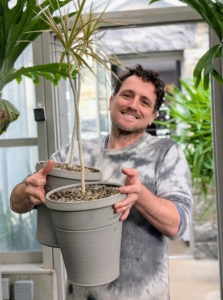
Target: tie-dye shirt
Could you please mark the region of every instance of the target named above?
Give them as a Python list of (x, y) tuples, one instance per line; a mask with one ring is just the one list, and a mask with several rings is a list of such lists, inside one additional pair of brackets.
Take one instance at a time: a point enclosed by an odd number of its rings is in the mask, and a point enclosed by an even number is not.
[[(121, 171), (122, 168), (134, 168), (139, 171), (141, 182), (153, 193), (158, 196), (172, 201), (179, 206), (183, 214), (182, 222), (178, 234), (170, 239), (176, 240), (181, 238), (185, 231), (190, 221), (192, 202), (190, 174), (188, 165), (182, 150), (175, 142), (170, 139), (155, 137), (145, 133), (140, 139), (130, 146), (116, 150), (104, 149), (105, 138), (100, 138), (83, 141), (83, 153), (85, 165), (102, 170), (103, 174), (102, 180), (111, 182), (124, 183), (125, 176)], [(168, 238), (157, 230), (132, 206), (129, 216), (123, 223), (121, 253), (120, 274), (118, 278), (112, 282), (104, 285), (93, 287), (84, 287), (73, 285), (68, 285), (67, 292), (67, 299), (88, 300), (169, 300), (168, 259)], [(65, 145), (50, 157), (57, 161), (65, 162), (69, 149), (69, 145)], [(79, 163), (77, 156), (73, 161), (78, 165)]]

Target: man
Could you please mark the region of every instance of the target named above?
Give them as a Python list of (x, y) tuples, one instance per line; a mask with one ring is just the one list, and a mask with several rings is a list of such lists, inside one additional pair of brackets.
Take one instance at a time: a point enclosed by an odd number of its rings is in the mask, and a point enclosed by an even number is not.
[[(182, 151), (178, 145), (170, 139), (160, 139), (150, 135), (145, 132), (147, 126), (153, 122), (163, 101), (164, 93), (164, 83), (156, 72), (144, 69), (139, 64), (135, 67), (129, 70), (118, 80), (109, 104), (112, 126), (110, 135), (105, 138), (99, 138), (88, 141), (83, 141), (83, 152), (85, 164), (103, 171), (103, 181), (121, 182), (126, 185), (120, 188), (120, 193), (126, 193), (127, 197), (121, 202), (114, 206), (115, 213), (122, 213), (120, 218), (123, 222), (120, 271), (120, 276), (111, 283), (95, 287), (81, 287), (70, 283), (67, 288), (67, 299), (88, 300), (162, 300), (169, 299), (168, 266), (168, 238), (175, 240), (181, 238), (189, 223), (191, 214), (192, 202), (190, 187), (190, 174), (188, 166)], [(69, 151), (69, 145), (65, 145), (52, 155), (52, 159), (44, 169), (29, 177), (21, 184), (14, 188), (11, 198), (11, 207), (18, 212), (28, 211), (36, 205), (45, 202), (45, 193), (44, 189), (47, 173), (53, 168), (53, 161), (65, 161)], [(78, 164), (78, 156), (73, 161)]]

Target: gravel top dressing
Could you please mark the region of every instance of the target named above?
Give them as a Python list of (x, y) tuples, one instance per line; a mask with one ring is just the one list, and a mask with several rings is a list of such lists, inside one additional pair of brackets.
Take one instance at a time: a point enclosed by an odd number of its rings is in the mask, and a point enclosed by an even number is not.
[(89, 184), (91, 185), (86, 185), (86, 192), (84, 196), (81, 193), (81, 187), (82, 186), (71, 189), (67, 189), (57, 192), (53, 193), (50, 197), (51, 200), (61, 202), (76, 202), (87, 201), (96, 200), (109, 197), (115, 195), (119, 193), (118, 190), (119, 187), (110, 185), (98, 184)]
[[(62, 163), (54, 163), (54, 169), (68, 170), (69, 171), (81, 172), (81, 167), (77, 165), (72, 165), (72, 167), (69, 167), (68, 164)], [(84, 168), (85, 172), (90, 173), (99, 173), (99, 170), (94, 169), (89, 167), (86, 167)], [(39, 164), (41, 164), (45, 166), (48, 163), (46, 162), (42, 162)]]

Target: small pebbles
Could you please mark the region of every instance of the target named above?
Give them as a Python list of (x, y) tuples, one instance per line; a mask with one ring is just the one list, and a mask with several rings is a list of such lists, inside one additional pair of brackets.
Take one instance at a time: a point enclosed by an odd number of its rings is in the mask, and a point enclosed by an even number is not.
[[(81, 167), (77, 165), (72, 165), (72, 167), (69, 167), (68, 164), (62, 163), (56, 163), (55, 161), (54, 166), (54, 168), (57, 169), (66, 170), (70, 171), (81, 172)], [(84, 169), (86, 173), (99, 173), (99, 170), (97, 170), (93, 168), (85, 167)], [(47, 162), (41, 162), (40, 164), (44, 165), (45, 166)]]
[(59, 192), (56, 192), (51, 195), (49, 199), (60, 202), (75, 202), (88, 201), (100, 199), (109, 197), (118, 194), (118, 188), (119, 187), (115, 186), (100, 184), (95, 184), (93, 185), (86, 185), (86, 192), (84, 196), (81, 193), (81, 187), (79, 187), (71, 189), (66, 189)]

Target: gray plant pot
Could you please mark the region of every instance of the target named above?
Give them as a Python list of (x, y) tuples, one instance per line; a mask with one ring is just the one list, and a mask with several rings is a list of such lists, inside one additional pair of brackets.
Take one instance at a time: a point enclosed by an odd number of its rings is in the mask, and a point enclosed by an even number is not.
[[(120, 215), (114, 213), (113, 205), (118, 202), (123, 200), (126, 196), (125, 194), (119, 194), (106, 198), (84, 202), (66, 203), (50, 200), (50, 195), (57, 191), (81, 185), (75, 184), (53, 190), (46, 195), (46, 205), (51, 211), (53, 221), (56, 231), (67, 273), (68, 280), (76, 285), (85, 286), (95, 286), (105, 284), (114, 280), (119, 276), (120, 271), (119, 267), (120, 259), (121, 238), (122, 230), (122, 222), (119, 221)], [(114, 183), (102, 182), (96, 184), (101, 184), (121, 186)]]
[[(37, 227), (36, 238), (41, 244), (52, 247), (59, 248), (59, 245), (55, 229), (54, 227), (50, 210), (44, 205), (39, 205), (37, 208)], [(45, 187), (46, 193), (56, 188), (76, 183), (80, 183), (81, 178), (80, 172), (76, 172), (57, 169), (52, 169), (47, 177), (47, 181)], [(85, 181), (100, 181), (102, 177), (102, 172), (96, 173), (85, 173)], [(36, 163), (36, 172), (44, 167), (41, 161)]]

